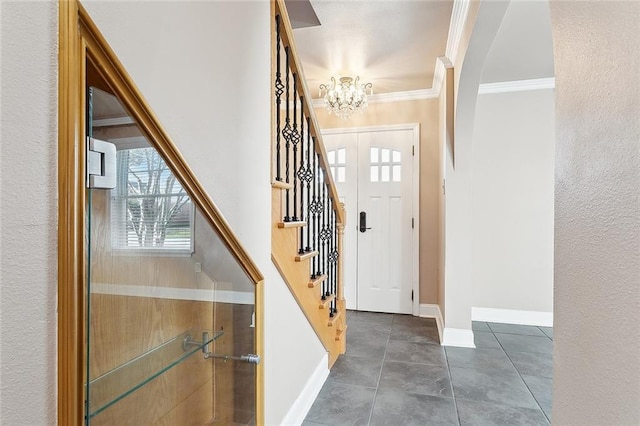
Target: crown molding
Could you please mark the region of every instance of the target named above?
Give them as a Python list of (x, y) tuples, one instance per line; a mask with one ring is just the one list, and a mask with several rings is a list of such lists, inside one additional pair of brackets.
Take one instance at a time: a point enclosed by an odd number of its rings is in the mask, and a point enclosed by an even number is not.
[(478, 94), (490, 94), (503, 93), (527, 91), (549, 89), (555, 88), (555, 77), (546, 78), (522, 80), (502, 82), (480, 84), (478, 90)]
[(457, 56), (459, 46), (467, 16), (470, 4), (470, 0), (454, 0), (447, 39), (445, 55), (437, 58), (434, 69), (434, 75), (432, 85), (432, 90), (435, 90), (439, 95), (444, 78), (446, 69), (452, 68)]
[(449, 59), (451, 63), (455, 63), (457, 58), (458, 50), (464, 27), (467, 17), (471, 1), (469, 0), (454, 0), (446, 48), (445, 52), (445, 56)]

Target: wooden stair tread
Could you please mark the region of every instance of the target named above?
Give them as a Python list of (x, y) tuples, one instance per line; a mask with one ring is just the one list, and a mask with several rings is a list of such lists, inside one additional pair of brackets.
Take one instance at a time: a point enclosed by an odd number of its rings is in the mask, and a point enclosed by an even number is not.
[(307, 225), (307, 221), (291, 221), (287, 222), (279, 222), (278, 224), (278, 228), (288, 228), (303, 227)]
[(346, 331), (348, 327), (346, 324), (343, 329), (338, 329), (336, 333), (335, 340), (338, 341), (342, 340), (342, 338), (346, 335)]
[(333, 294), (329, 296), (324, 297), (326, 298), (320, 302), (319, 307), (321, 309), (327, 309), (330, 303), (335, 299), (335, 295)]
[(327, 279), (327, 277), (326, 273), (315, 278), (310, 279), (308, 286), (309, 288), (313, 288)]
[(318, 255), (320, 253), (317, 251), (312, 251), (307, 253), (301, 254), (299, 254), (295, 256), (295, 261), (298, 262), (312, 258)]
[(283, 181), (279, 181), (275, 180), (277, 181), (272, 182), (272, 188), (281, 189), (285, 189), (283, 190), (289, 189), (293, 189), (293, 184), (284, 182)]
[(334, 326), (334, 325), (341, 315), (341, 313), (340, 311), (336, 313), (335, 312), (334, 316), (329, 318), (328, 325), (330, 327)]

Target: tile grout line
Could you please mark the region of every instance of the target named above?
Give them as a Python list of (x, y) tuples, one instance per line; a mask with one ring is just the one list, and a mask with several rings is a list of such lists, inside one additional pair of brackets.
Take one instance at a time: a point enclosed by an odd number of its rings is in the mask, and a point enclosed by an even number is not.
[(372, 419), (373, 411), (374, 410), (378, 391), (386, 357), (386, 354), (391, 335), (393, 328), (393, 323), (395, 319), (395, 313), (392, 318), (391, 325), (387, 338), (387, 342), (386, 342), (384, 351), (382, 361), (378, 378), (373, 399), (371, 408), (369, 418), (366, 425), (370, 425)]
[[(492, 328), (488, 325), (489, 328), (496, 339), (496, 340), (507, 357), (511, 363), (525, 386), (531, 395), (538, 406), (539, 409), (550, 424), (551, 424), (551, 421), (544, 410), (542, 408), (539, 401), (537, 399), (522, 376), (518, 368), (516, 367), (511, 358), (504, 348), (502, 344), (497, 337), (494, 332)], [(545, 333), (546, 338), (547, 337)]]
[(449, 376), (452, 395), (458, 423), (458, 426), (462, 425), (461, 424), (461, 421), (456, 399), (452, 376), (448, 359), (448, 353), (445, 346), (444, 350), (445, 354), (445, 358), (447, 365), (447, 369)]

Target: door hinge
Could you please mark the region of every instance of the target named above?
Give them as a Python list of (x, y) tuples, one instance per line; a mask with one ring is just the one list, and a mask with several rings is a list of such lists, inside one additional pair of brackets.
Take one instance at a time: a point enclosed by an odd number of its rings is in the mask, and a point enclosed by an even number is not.
[(415, 154), (415, 145), (412, 145), (412, 156), (416, 155)]
[(443, 179), (442, 182), (442, 193), (444, 196), (446, 191), (445, 188), (445, 179)]
[(411, 222), (411, 226), (413, 230), (415, 226), (415, 221), (413, 217), (412, 219)]
[(90, 189), (114, 189), (116, 186), (116, 148), (115, 144), (87, 137), (86, 150), (86, 186)]
[(414, 299), (414, 290), (412, 290), (411, 293), (411, 301), (415, 300)]

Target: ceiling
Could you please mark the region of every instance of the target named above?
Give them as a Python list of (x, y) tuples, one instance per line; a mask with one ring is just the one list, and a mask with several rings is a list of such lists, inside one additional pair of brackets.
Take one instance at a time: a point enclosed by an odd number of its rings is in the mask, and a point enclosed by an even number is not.
[[(285, 0), (294, 28), (294, 37), (311, 95), (317, 98), (319, 85), (328, 82), (331, 76), (360, 76), (362, 81), (373, 83), (374, 94), (431, 89), (437, 57), (445, 55), (449, 27), (454, 0), (435, 1), (430, 0)], [(510, 5), (488, 57), (482, 79), (482, 83), (553, 77), (553, 58), (548, 1), (514, 1)]]
[[(445, 54), (453, 1), (405, 0), (309, 0), (321, 25), (294, 29), (294, 36), (298, 52), (302, 62), (307, 84), (314, 97), (318, 94), (313, 92), (323, 83), (327, 83), (331, 76), (360, 76), (363, 82), (372, 82), (374, 93), (386, 93), (431, 88), (437, 57)], [(299, 12), (292, 7), (291, 2), (298, 10), (300, 0), (289, 0), (287, 7), (293, 21), (310, 22), (309, 16), (298, 18)]]

